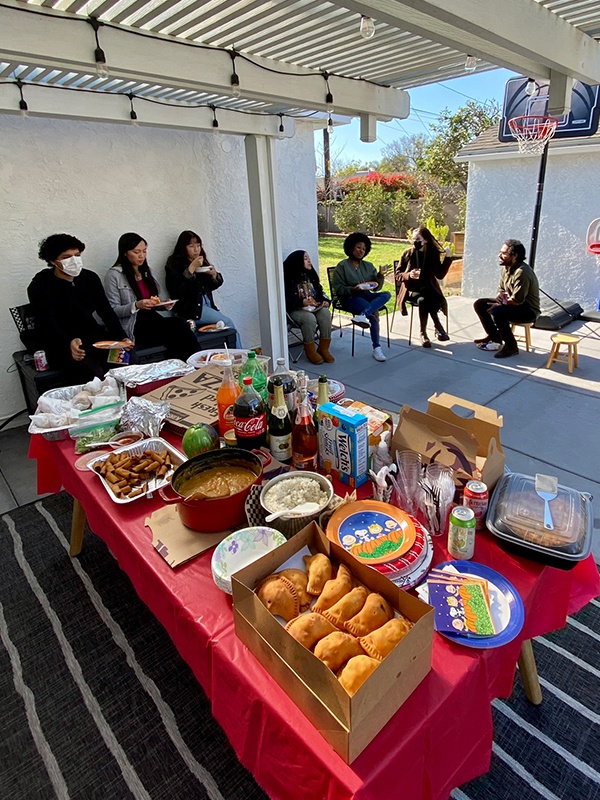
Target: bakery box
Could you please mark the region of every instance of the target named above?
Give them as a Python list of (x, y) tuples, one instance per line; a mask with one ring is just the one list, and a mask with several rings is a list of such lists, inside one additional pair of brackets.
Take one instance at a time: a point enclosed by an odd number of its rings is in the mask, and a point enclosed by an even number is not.
[[(234, 621), (237, 635), (346, 763), (353, 762), (391, 718), (431, 670), (434, 611), (430, 606), (401, 590), (376, 571), (361, 564), (342, 548), (329, 541), (314, 521), (283, 545), (237, 573), (232, 577)], [(345, 563), (356, 578), (369, 589), (382, 595), (399, 611), (415, 624), (406, 636), (379, 665), (353, 696), (349, 696), (332, 671), (291, 636), (252, 591), (265, 577), (279, 568), (306, 545), (312, 553), (323, 552), (337, 562)]]

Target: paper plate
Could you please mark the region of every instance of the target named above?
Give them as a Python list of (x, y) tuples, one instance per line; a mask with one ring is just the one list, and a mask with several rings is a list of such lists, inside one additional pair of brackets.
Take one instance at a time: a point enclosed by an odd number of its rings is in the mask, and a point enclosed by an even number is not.
[(429, 570), (432, 562), (434, 551), (432, 540), (430, 535), (426, 530), (425, 535), (426, 537), (424, 549), (419, 561), (413, 567), (410, 571), (403, 573), (391, 573), (386, 576), (390, 580), (398, 587), (407, 590), (412, 588), (421, 582)]
[(198, 328), (198, 332), (212, 332), (222, 330), (227, 330), (230, 328), (227, 326), (223, 326), (217, 327), (216, 323), (208, 324)]
[(98, 349), (123, 349), (132, 346), (130, 342), (122, 341), (106, 340), (97, 342), (92, 345)]
[(469, 636), (457, 633), (439, 631), (439, 633), (452, 641), (465, 646), (477, 649), (490, 649), (501, 646), (513, 640), (520, 632), (524, 623), (524, 610), (523, 603), (518, 593), (511, 583), (498, 572), (482, 564), (475, 562), (457, 560), (443, 563), (436, 565), (436, 569), (442, 569), (446, 566), (451, 566), (462, 573), (482, 578), (488, 581), (490, 594), (490, 609), (494, 623), (499, 632), (492, 636)]
[(411, 516), (410, 518), (415, 528), (415, 540), (411, 548), (405, 553), (399, 557), (385, 563), (379, 563), (373, 566), (380, 572), (391, 580), (401, 575), (410, 573), (422, 563), (427, 552), (429, 534), (427, 530), (419, 523), (417, 519)]
[(155, 310), (171, 310), (178, 301), (177, 299), (172, 299), (170, 300), (162, 301), (159, 303), (154, 305), (153, 308)]
[(366, 500), (347, 504), (342, 506), (334, 512), (327, 526), (327, 537), (339, 544), (361, 562), (372, 566), (392, 561), (407, 553), (412, 547), (416, 538), (416, 530), (412, 519), (407, 513), (396, 507), (380, 501)]

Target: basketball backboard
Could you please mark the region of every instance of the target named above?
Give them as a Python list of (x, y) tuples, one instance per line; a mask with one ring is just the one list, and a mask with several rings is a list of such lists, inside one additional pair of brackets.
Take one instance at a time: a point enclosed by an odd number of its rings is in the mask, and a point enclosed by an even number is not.
[[(598, 129), (600, 110), (598, 85), (591, 86), (577, 81), (573, 85), (571, 111), (567, 114), (557, 115), (558, 125), (554, 135), (554, 139), (588, 136), (593, 135)], [(532, 96), (528, 96), (525, 91), (529, 78), (518, 77), (510, 79), (506, 84), (502, 115), (499, 127), (499, 142), (515, 142), (508, 124), (509, 119), (519, 116), (547, 115), (548, 93), (549, 83), (537, 83), (535, 91)]]

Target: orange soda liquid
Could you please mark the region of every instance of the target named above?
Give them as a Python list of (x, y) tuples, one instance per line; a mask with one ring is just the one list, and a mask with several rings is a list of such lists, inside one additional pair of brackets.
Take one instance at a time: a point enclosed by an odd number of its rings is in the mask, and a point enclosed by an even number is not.
[(234, 429), (234, 421), (233, 408), (235, 400), (240, 393), (240, 389), (236, 382), (222, 384), (218, 390), (216, 397), (218, 409), (218, 420), (219, 434), (222, 438), (226, 432)]

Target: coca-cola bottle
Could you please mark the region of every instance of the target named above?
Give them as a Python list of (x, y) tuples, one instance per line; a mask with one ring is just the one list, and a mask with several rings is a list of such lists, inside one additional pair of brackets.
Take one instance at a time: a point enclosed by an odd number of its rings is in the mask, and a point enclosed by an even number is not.
[(265, 403), (257, 391), (253, 388), (251, 375), (243, 378), (242, 391), (234, 401), (234, 426), (237, 442), (237, 446), (243, 449), (250, 450), (264, 446), (266, 442), (267, 423)]

